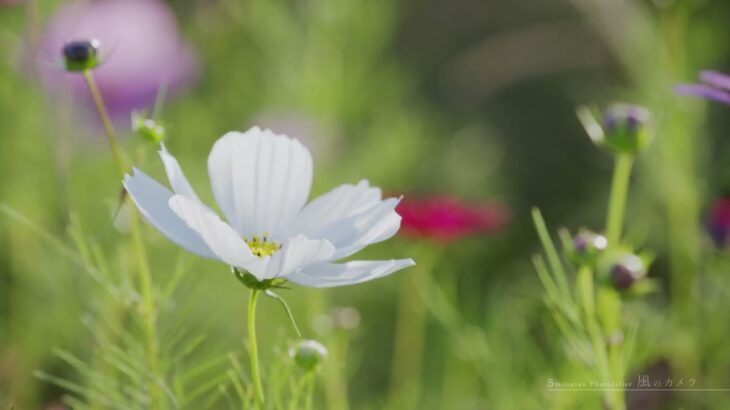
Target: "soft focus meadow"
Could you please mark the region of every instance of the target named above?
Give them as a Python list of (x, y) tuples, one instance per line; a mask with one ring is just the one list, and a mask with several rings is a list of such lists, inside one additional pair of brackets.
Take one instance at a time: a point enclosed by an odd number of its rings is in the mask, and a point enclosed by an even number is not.
[[(0, 2), (0, 409), (35, 409), (725, 409), (730, 408), (730, 192), (729, 150), (730, 74), (730, 3), (722, 0), (458, 0), (454, 1), (330, 0), (6, 0)], [(227, 213), (208, 179), (208, 153), (227, 131), (246, 131), (256, 126), (297, 139), (311, 152), (314, 172), (310, 200), (339, 186), (366, 180), (394, 204), (402, 219), (400, 231), (368, 233), (372, 245), (345, 260), (413, 259), (416, 265), (385, 275), (407, 262), (340, 276), (296, 270), (288, 281), (260, 278), (255, 268), (235, 268), (185, 251), (140, 217), (134, 183), (121, 184), (132, 165), (166, 186), (173, 154), (204, 204)], [(257, 256), (287, 252), (277, 243), (243, 237)], [(313, 221), (360, 211), (341, 201)], [(249, 153), (230, 150), (231, 169), (250, 160)], [(351, 283), (371, 275), (384, 278), (340, 287), (308, 287)], [(368, 222), (354, 219), (354, 227), (366, 231)], [(255, 331), (252, 335), (251, 307), (256, 306)], [(101, 64), (73, 65), (87, 57)], [(170, 180), (179, 195), (180, 179)]]

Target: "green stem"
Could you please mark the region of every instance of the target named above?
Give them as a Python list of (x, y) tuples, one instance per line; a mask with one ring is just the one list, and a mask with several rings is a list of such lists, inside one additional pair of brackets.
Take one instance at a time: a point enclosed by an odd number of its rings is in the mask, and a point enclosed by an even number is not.
[(115, 136), (115, 131), (104, 104), (103, 100), (92, 74), (90, 70), (83, 71), (83, 75), (97, 110), (98, 114), (103, 126), (107, 140), (111, 148), (120, 178), (123, 178), (127, 170), (127, 167), (123, 152)]
[(346, 331), (338, 331), (328, 340), (329, 354), (329, 359), (324, 362), (324, 376), (325, 380), (324, 387), (326, 406), (329, 410), (350, 410), (347, 384), (348, 382), (346, 365), (348, 354), (348, 348), (350, 343), (351, 333)]
[(610, 247), (613, 247), (619, 243), (624, 220), (624, 215), (629, 187), (631, 171), (633, 163), (633, 156), (625, 154), (618, 154), (616, 158), (609, 200), (609, 205), (606, 224), (606, 235)]
[[(597, 318), (596, 313), (594, 274), (589, 266), (584, 265), (579, 268), (577, 275), (578, 295), (578, 300), (581, 305), (585, 319), (587, 332), (589, 336), (595, 357), (595, 364), (596, 370), (601, 382), (613, 382), (612, 364), (607, 347), (605, 336)], [(604, 394), (606, 402), (610, 409), (616, 410), (614, 396), (613, 392), (608, 391)]]
[[(143, 301), (144, 329), (146, 338), (148, 362), (149, 368), (153, 376), (152, 384), (150, 388), (151, 396), (151, 407), (162, 408), (166, 407), (161, 399), (162, 391), (158, 385), (159, 371), (159, 347), (156, 329), (156, 311), (154, 299), (150, 268), (142, 235), (138, 214), (135, 208), (130, 207), (130, 213), (131, 235), (139, 269), (141, 293)], [(83, 76), (89, 89), (103, 127), (115, 161), (120, 180), (124, 178), (127, 167), (124, 154), (117, 140), (113, 126), (98, 88), (90, 70), (84, 70)]]
[[(615, 383), (620, 383), (624, 381), (624, 370), (623, 366), (622, 341), (610, 341), (608, 346), (609, 360), (612, 377)], [(618, 410), (625, 410), (625, 392), (622, 386), (618, 386), (613, 392), (613, 409)]]
[[(625, 379), (625, 374), (623, 363), (623, 334), (621, 320), (622, 303), (621, 296), (615, 289), (603, 287), (598, 293), (597, 306), (597, 316), (600, 320), (603, 327), (604, 342), (607, 347), (609, 369), (612, 383), (622, 383)], [(610, 399), (608, 403), (610, 410), (625, 410), (625, 392), (622, 386), (616, 386), (610, 393)]]
[(286, 301), (282, 297), (270, 290), (265, 290), (265, 295), (270, 297), (276, 300), (281, 303), (292, 325), (292, 326), (296, 333), (298, 338), (301, 339), (302, 335), (300, 330), (296, 322), (292, 312)]
[(390, 397), (391, 403), (397, 403), (398, 408), (405, 409), (417, 407), (419, 399), (423, 364), (423, 357), (426, 344), (426, 320), (428, 316), (428, 299), (434, 285), (431, 278), (431, 269), (438, 260), (440, 252), (428, 242), (419, 242), (410, 248), (407, 254), (418, 255), (419, 265), (412, 269), (403, 273), (401, 277), (397, 311), (395, 340), (390, 379)]
[(314, 386), (314, 372), (312, 371), (311, 370), (307, 376), (307, 388), (306, 407), (304, 407), (308, 410), (312, 410), (313, 406)]
[[(598, 315), (602, 320), (604, 337), (608, 334), (608, 340), (604, 340), (603, 344), (607, 343), (608, 365), (612, 382), (619, 383), (624, 381), (622, 342), (618, 339), (622, 338), (621, 321), (621, 297), (612, 290), (599, 294), (598, 305)], [(610, 248), (614, 248), (620, 243), (629, 188), (631, 172), (634, 159), (633, 155), (619, 154), (616, 158), (609, 200), (606, 225), (606, 234)], [(625, 391), (621, 388), (615, 388), (608, 404), (612, 410), (625, 410)]]
[(258, 357), (258, 351), (256, 335), (256, 328), (255, 324), (256, 316), (256, 304), (259, 291), (256, 289), (252, 289), (248, 308), (248, 330), (251, 370), (256, 396), (257, 407), (261, 407), (264, 402), (264, 392), (260, 372)]

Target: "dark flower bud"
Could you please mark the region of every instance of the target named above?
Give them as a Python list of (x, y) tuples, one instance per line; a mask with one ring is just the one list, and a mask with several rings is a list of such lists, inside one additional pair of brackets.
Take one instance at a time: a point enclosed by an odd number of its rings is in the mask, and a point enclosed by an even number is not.
[(625, 254), (617, 259), (611, 266), (609, 272), (609, 279), (616, 289), (623, 290), (629, 289), (639, 279), (643, 278), (646, 274), (646, 268), (644, 262), (637, 255), (631, 254)]
[(64, 68), (68, 71), (78, 72), (92, 69), (98, 66), (100, 62), (99, 55), (100, 42), (94, 38), (90, 40), (83, 40), (73, 41), (65, 44), (62, 49)]
[(577, 265), (584, 265), (591, 264), (595, 261), (599, 254), (603, 252), (607, 247), (608, 243), (606, 238), (602, 235), (587, 230), (583, 230), (572, 238), (572, 249), (569, 249), (569, 256)]
[(320, 343), (314, 340), (300, 340), (290, 347), (289, 352), (290, 357), (294, 360), (296, 364), (305, 370), (310, 371), (312, 370), (326, 358), (328, 353), (327, 349)]
[(648, 109), (637, 105), (621, 104), (616, 104), (607, 108), (602, 115), (602, 121), (599, 123), (591, 111), (583, 107), (578, 109), (577, 114), (592, 141), (598, 145), (614, 153), (627, 154), (634, 154), (644, 149), (651, 141), (652, 136), (651, 125), (651, 115)]
[(159, 143), (163, 141), (165, 137), (165, 128), (153, 119), (147, 118), (142, 114), (135, 111), (132, 115), (132, 128), (133, 132), (141, 137), (145, 140), (154, 143)]

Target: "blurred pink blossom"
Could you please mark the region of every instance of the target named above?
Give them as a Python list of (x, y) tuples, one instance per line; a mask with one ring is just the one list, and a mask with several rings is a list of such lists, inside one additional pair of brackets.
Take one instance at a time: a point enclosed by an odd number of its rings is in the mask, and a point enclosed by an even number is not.
[(509, 219), (509, 214), (505, 207), (496, 203), (476, 203), (468, 204), (457, 199), (445, 196), (421, 197), (414, 197), (405, 196), (396, 209), (396, 212), (402, 216), (401, 231), (403, 235), (434, 240), (438, 242), (447, 243), (457, 240), (469, 235), (492, 233), (501, 229), (506, 225)]
[(709, 212), (708, 225), (708, 229), (711, 236), (715, 243), (719, 247), (725, 247), (730, 241), (730, 197), (720, 197), (714, 201)]
[(700, 72), (699, 78), (700, 82), (696, 84), (679, 84), (675, 86), (675, 90), (678, 94), (703, 98), (709, 100), (715, 101), (730, 105), (730, 76), (717, 71), (705, 70)]
[[(94, 70), (94, 75), (111, 116), (117, 119), (128, 119), (131, 110), (148, 108), (153, 105), (160, 87), (166, 87), (171, 91), (178, 90), (194, 81), (197, 71), (197, 63), (193, 50), (180, 38), (174, 14), (164, 3), (156, 0), (100, 0), (91, 2), (75, 2), (59, 9), (46, 30), (41, 44), (42, 58), (60, 59), (62, 47), (68, 42), (76, 40), (98, 39), (101, 44), (102, 65)], [(68, 91), (77, 99), (91, 106), (89, 94), (79, 73), (67, 73), (55, 67), (44, 67), (42, 75), (45, 85), (53, 91)]]

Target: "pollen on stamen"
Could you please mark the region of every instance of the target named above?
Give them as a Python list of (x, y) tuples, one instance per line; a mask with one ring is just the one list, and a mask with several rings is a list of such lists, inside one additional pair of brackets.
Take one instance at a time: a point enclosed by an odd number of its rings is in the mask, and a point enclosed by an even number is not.
[(281, 245), (277, 243), (273, 242), (269, 242), (265, 234), (261, 240), (258, 236), (253, 236), (251, 240), (244, 238), (244, 240), (247, 244), (251, 250), (254, 255), (261, 258), (272, 255), (272, 254), (281, 249)]

